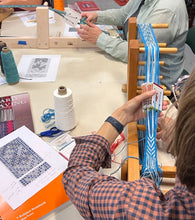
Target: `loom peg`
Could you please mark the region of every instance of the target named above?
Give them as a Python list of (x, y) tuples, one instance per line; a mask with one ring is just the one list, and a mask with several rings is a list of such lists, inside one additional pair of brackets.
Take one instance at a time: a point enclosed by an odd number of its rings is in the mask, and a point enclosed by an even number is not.
[(167, 90), (167, 87), (164, 85), (159, 85), (165, 90)]
[[(169, 90), (165, 90), (164, 93), (164, 95), (169, 96), (171, 95), (171, 91)], [(137, 91), (136, 91), (139, 96), (142, 92), (142, 90), (137, 89)]]
[[(160, 167), (163, 172), (163, 177), (166, 178), (175, 178), (176, 174), (176, 167), (174, 166), (162, 166)], [(128, 163), (129, 162), (125, 161), (124, 165), (121, 170), (122, 175), (121, 178), (122, 180), (126, 180), (127, 173), (128, 167)], [(142, 166), (142, 165), (139, 165), (139, 169), (141, 172)], [(123, 162), (123, 161), (124, 160), (120, 161)]]
[[(166, 87), (162, 86), (164, 90), (164, 95), (169, 96), (171, 95), (171, 91), (170, 90), (166, 90)], [(123, 84), (122, 87), (122, 92), (126, 93), (127, 91), (127, 84)], [(137, 87), (137, 94), (141, 94), (142, 92), (141, 87)], [(141, 76), (143, 77), (139, 77), (139, 79), (145, 79), (145, 76)]]
[[(146, 129), (146, 125), (137, 124), (137, 128), (138, 130), (142, 130), (145, 131)], [(157, 132), (158, 132), (162, 129), (160, 127), (157, 127)]]
[[(159, 51), (161, 54), (164, 53), (162, 54), (167, 53), (177, 53), (178, 49), (176, 48), (159, 48)], [(141, 47), (140, 49), (139, 47), (139, 52), (141, 53), (145, 53), (145, 48)]]
[(168, 28), (169, 26), (169, 24), (167, 23), (154, 23), (150, 25), (153, 27), (151, 28)]
[[(159, 85), (165, 90), (166, 90), (166, 87), (163, 85)], [(141, 86), (137, 86), (137, 89), (140, 90), (141, 90)]]
[[(158, 46), (161, 47), (166, 47), (168, 45), (165, 43), (158, 43)], [(139, 43), (139, 47), (144, 47), (144, 43)]]
[[(169, 96), (171, 95), (171, 91), (166, 89), (166, 87), (162, 85), (162, 86), (164, 90), (164, 95)], [(123, 84), (122, 88), (122, 92), (126, 93), (127, 91), (127, 85), (125, 84)], [(137, 93), (138, 95), (142, 93), (141, 87), (137, 87)], [(140, 80), (144, 80), (145, 78), (145, 76), (139, 76), (138, 79)]]
[(152, 28), (168, 28), (169, 26), (169, 24), (167, 23), (155, 23), (151, 24), (152, 26)]
[[(140, 61), (139, 60), (138, 65), (145, 65), (146, 62), (144, 61)], [(165, 62), (163, 61), (159, 61), (159, 65), (162, 66), (163, 66)]]
[[(137, 76), (137, 79), (140, 80), (145, 80), (145, 76)], [(160, 80), (164, 79), (163, 78), (163, 76), (160, 76)]]
[[(122, 86), (122, 90), (125, 94), (127, 91), (127, 84), (123, 84)], [(145, 76), (138, 76), (137, 79), (140, 80), (145, 80)], [(167, 87), (163, 86), (162, 85), (163, 89), (167, 89), (165, 88)], [(140, 88), (142, 87), (137, 87), (138, 90), (142, 89)], [(160, 77), (161, 80), (163, 77)]]

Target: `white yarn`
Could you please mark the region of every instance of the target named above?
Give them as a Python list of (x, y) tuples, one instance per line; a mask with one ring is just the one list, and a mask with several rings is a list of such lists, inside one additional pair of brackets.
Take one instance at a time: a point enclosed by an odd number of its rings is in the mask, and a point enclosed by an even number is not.
[(72, 93), (71, 89), (67, 88), (67, 93), (63, 95), (61, 95), (58, 93), (58, 89), (55, 90), (53, 94), (54, 94), (54, 100), (55, 118), (55, 126), (59, 129), (64, 131), (68, 131), (74, 128), (76, 125), (75, 113), (73, 103)]

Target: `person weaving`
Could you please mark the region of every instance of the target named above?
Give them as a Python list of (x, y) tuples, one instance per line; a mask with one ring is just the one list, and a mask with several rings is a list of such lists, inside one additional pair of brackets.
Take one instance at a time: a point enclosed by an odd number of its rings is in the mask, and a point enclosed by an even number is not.
[(118, 135), (129, 122), (135, 121), (143, 117), (142, 106), (142, 101), (154, 95), (154, 91), (147, 92), (135, 97), (113, 112), (111, 119), (105, 121), (96, 134), (74, 138), (76, 139), (76, 145), (71, 154), (68, 167), (64, 173), (62, 181), (64, 185), (65, 191), (84, 219), (96, 219), (94, 220), (114, 219), (195, 219), (195, 147), (195, 113), (195, 69), (186, 83), (181, 95), (180, 100), (177, 119), (172, 135), (172, 140), (168, 150), (176, 157), (177, 175), (174, 188), (163, 194), (156, 185), (154, 181), (148, 178), (144, 177), (138, 180), (129, 182), (123, 181), (99, 172), (100, 167), (107, 168), (111, 166), (111, 158), (110, 147)]

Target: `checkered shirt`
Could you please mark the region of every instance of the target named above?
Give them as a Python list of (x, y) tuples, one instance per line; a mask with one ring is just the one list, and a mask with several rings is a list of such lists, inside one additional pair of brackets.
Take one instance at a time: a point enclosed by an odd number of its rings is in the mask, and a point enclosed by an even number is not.
[(195, 219), (195, 194), (187, 190), (187, 187), (181, 184), (177, 177), (175, 187), (164, 195), (156, 186), (152, 180), (145, 178), (141, 178), (140, 180), (129, 182), (119, 180), (114, 177), (103, 174), (98, 171), (100, 167), (107, 168), (111, 167), (111, 162), (110, 147), (108, 141), (103, 137), (96, 135), (75, 138), (77, 144), (72, 153), (70, 158), (68, 167), (63, 176), (63, 182), (65, 190), (68, 196), (85, 220), (86, 219), (104, 220), (119, 219), (170, 219), (181, 220)]

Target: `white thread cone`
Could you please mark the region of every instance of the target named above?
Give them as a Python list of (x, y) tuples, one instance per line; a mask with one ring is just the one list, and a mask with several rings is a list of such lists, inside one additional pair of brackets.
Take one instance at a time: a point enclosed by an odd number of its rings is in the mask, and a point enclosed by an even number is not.
[[(74, 109), (73, 104), (72, 93), (71, 89), (63, 87), (60, 87), (54, 91), (54, 99), (55, 117), (55, 126), (59, 129), (64, 131), (68, 131), (72, 129), (76, 126), (76, 122)], [(60, 88), (65, 88), (66, 93), (64, 94), (60, 92)]]

